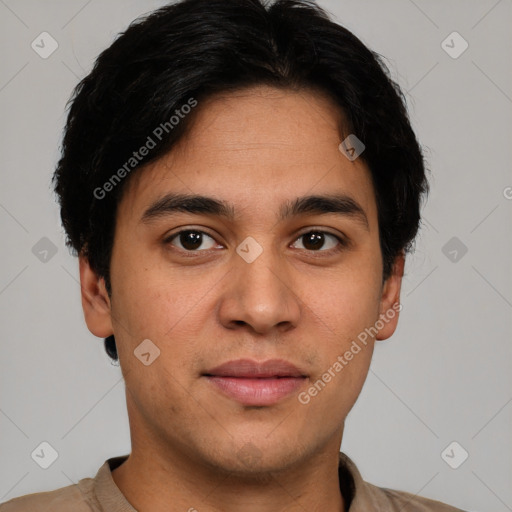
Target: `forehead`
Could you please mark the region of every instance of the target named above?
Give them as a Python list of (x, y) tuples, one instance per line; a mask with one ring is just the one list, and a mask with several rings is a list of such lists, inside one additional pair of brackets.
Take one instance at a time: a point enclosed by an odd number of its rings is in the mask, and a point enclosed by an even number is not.
[(129, 212), (139, 212), (151, 202), (169, 192), (207, 195), (232, 202), (241, 211), (275, 210), (284, 201), (305, 195), (342, 193), (350, 195), (362, 205), (369, 217), (377, 215), (371, 178), (368, 168), (360, 158), (350, 162), (338, 148), (347, 133), (343, 128), (343, 111), (325, 95), (312, 91), (291, 91), (261, 86), (227, 94), (218, 94), (200, 103), (187, 133), (168, 154), (134, 173), (127, 185), (120, 207)]

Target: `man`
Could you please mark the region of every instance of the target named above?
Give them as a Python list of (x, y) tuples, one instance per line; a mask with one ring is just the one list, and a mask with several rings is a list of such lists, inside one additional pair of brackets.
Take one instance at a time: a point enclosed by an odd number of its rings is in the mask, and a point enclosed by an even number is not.
[(456, 511), (454, 507), (406, 493), (379, 488), (364, 482), (354, 463), (340, 451), (345, 419), (364, 385), (375, 341), (390, 337), (397, 326), (404, 261), (418, 229), (420, 204), (427, 187), (421, 150), (409, 123), (399, 88), (389, 79), (377, 56), (312, 2), (283, 0), (266, 6), (259, 0), (187, 0), (168, 6), (135, 23), (100, 56), (93, 70), (77, 87), (70, 110), (60, 159), (54, 179), (69, 244), (79, 256), (83, 311), (91, 333), (104, 339), (108, 355), (119, 360), (125, 381), (132, 445), (132, 454), (107, 460), (95, 476), (58, 490), (16, 498), (0, 506), (1, 512), (28, 510), (131, 512), (196, 511)]

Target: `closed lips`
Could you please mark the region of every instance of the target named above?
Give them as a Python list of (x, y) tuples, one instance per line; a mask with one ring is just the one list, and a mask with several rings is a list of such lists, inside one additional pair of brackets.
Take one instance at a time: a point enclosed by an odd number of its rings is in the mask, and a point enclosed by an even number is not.
[(226, 362), (208, 371), (203, 375), (210, 376), (224, 377), (245, 378), (264, 378), (287, 377), (307, 377), (294, 365), (284, 360), (278, 359), (269, 360), (262, 362), (258, 362), (247, 359), (241, 359)]
[(307, 378), (296, 366), (284, 360), (273, 359), (260, 363), (246, 359), (240, 359), (225, 363), (204, 373), (203, 376), (223, 395), (245, 406), (270, 406), (275, 404), (299, 389)]

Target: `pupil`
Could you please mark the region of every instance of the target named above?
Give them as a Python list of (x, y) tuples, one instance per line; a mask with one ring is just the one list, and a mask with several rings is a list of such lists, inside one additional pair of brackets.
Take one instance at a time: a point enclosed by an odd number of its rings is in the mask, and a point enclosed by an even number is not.
[(324, 241), (324, 235), (321, 233), (317, 233), (313, 232), (303, 236), (305, 236), (305, 241), (304, 245), (308, 250), (312, 250), (320, 248), (323, 245)]
[(191, 231), (185, 231), (180, 236), (180, 241), (183, 247), (190, 250), (198, 248), (202, 242), (202, 234), (197, 232)]

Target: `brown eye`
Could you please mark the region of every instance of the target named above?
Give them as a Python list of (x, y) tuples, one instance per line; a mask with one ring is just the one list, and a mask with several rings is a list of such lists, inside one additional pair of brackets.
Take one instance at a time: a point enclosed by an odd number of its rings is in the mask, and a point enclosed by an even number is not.
[[(183, 230), (170, 237), (166, 242), (179, 248), (188, 251), (195, 251), (203, 246), (201, 250), (208, 250), (215, 246), (215, 240), (210, 236), (204, 232), (196, 230)], [(207, 244), (205, 248), (203, 244)], [(173, 242), (177, 241), (177, 243)]]
[(329, 233), (321, 231), (310, 231), (299, 236), (297, 240), (302, 240), (302, 247), (297, 247), (295, 248), (304, 249), (310, 251), (325, 252), (336, 248), (337, 245), (343, 245), (343, 241), (338, 237)]

